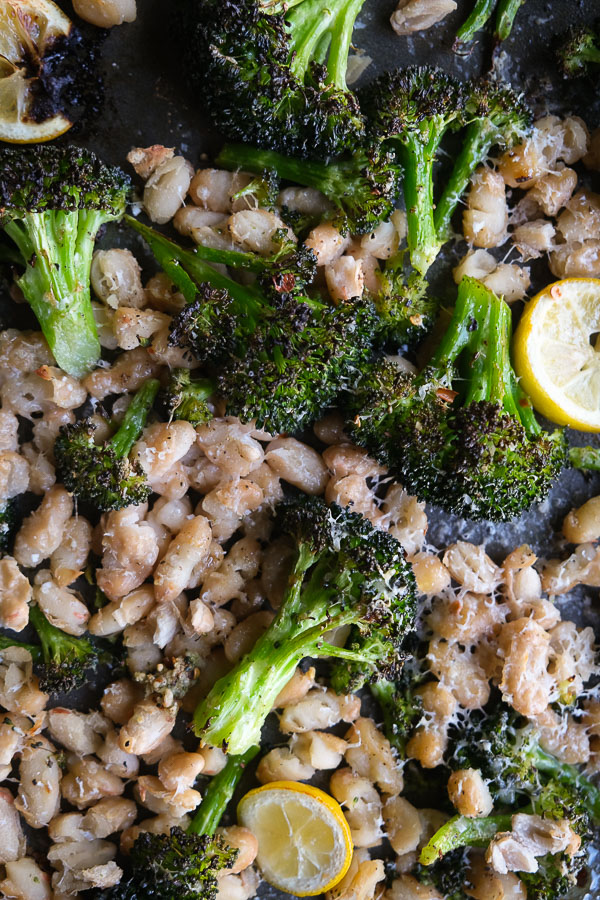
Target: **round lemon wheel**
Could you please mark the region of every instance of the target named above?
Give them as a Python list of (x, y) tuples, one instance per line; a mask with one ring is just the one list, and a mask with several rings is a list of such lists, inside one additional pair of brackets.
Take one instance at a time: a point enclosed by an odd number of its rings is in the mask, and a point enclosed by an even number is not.
[(59, 111), (40, 119), (35, 113), (35, 86), (38, 79), (36, 70), (43, 66), (44, 53), (50, 49), (57, 39), (69, 35), (72, 25), (70, 19), (50, 0), (0, 0), (0, 140), (15, 143), (27, 143), (51, 140), (69, 129), (73, 123)]
[(282, 781), (267, 784), (251, 791), (243, 797), (238, 806), (238, 821), (253, 832), (258, 841), (257, 863), (265, 879), (277, 889), (299, 896), (313, 896), (331, 889), (345, 876), (352, 859), (352, 842), (350, 830), (339, 803), (316, 787), (294, 782)]
[(514, 336), (514, 366), (523, 388), (529, 395), (535, 409), (553, 422), (583, 431), (600, 432), (600, 283), (600, 279), (572, 278), (552, 283), (531, 300), (526, 307)]

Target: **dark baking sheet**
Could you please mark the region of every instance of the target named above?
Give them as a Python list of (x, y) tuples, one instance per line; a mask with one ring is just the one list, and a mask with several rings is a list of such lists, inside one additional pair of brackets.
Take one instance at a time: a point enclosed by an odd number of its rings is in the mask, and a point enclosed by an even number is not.
[[(174, 146), (196, 166), (206, 162), (222, 142), (202, 109), (201, 96), (190, 91), (186, 74), (179, 68), (180, 48), (170, 29), (171, 0), (138, 0), (138, 21), (109, 31), (103, 45), (104, 100), (100, 114), (76, 139), (92, 148), (108, 161), (123, 166), (129, 148), (157, 143)], [(496, 62), (498, 72), (515, 86), (528, 92), (537, 115), (574, 113), (582, 116), (590, 127), (600, 126), (600, 102), (596, 82), (590, 77), (566, 85), (557, 75), (552, 51), (556, 38), (568, 25), (592, 20), (600, 14), (599, 0), (529, 0), (519, 12), (511, 37), (504, 44)], [(459, 57), (451, 51), (455, 31), (472, 6), (472, 0), (458, 0), (458, 10), (429, 31), (409, 37), (396, 37), (388, 23), (395, 4), (394, 0), (366, 0), (355, 34), (355, 44), (374, 60), (361, 79), (365, 82), (384, 69), (411, 64), (435, 64), (462, 76), (482, 75), (488, 68), (492, 48), (489, 36), (482, 35), (469, 55)], [(501, 561), (504, 552), (526, 541), (541, 555), (550, 555), (561, 545), (555, 534), (567, 509), (600, 492), (600, 476), (587, 477), (578, 472), (565, 472), (547, 502), (509, 525), (472, 524), (428, 509), (431, 543), (441, 547), (459, 538), (485, 541), (492, 556)], [(597, 591), (587, 590), (569, 602), (569, 613), (583, 623), (600, 624), (596, 619)], [(455, 290), (449, 270), (452, 258), (464, 254), (464, 245), (449, 249), (446, 258), (436, 268), (436, 288), (450, 301)], [(101, 676), (68, 702), (84, 710), (96, 705), (102, 686)], [(103, 239), (106, 246), (129, 244), (141, 250), (134, 237), (113, 230)], [(534, 266), (534, 287), (540, 287), (552, 279), (544, 263)], [(265, 735), (269, 743), (281, 741), (274, 723), (269, 724)], [(259, 894), (272, 900), (282, 895), (264, 883)], [(597, 442), (596, 437), (574, 436), (578, 443)], [(594, 887), (587, 896), (600, 899), (600, 890)], [(71, 15), (69, 2), (58, 2)]]

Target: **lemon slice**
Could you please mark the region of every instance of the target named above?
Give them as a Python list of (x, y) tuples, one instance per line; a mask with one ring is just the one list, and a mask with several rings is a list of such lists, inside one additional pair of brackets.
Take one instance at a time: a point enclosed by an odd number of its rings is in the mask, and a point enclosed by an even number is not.
[(241, 824), (251, 830), (258, 841), (257, 863), (265, 879), (277, 889), (300, 896), (313, 896), (329, 890), (344, 877), (352, 861), (352, 841), (349, 827), (339, 804), (331, 797), (313, 786), (287, 781), (269, 783), (246, 794), (238, 804), (238, 819)]
[(40, 78), (43, 71), (45, 55), (59, 46), (58, 42), (71, 34), (72, 22), (51, 0), (0, 0), (0, 140), (16, 143), (26, 143), (50, 140), (67, 131), (73, 124), (63, 113), (54, 109), (52, 103), (45, 98), (45, 90)]
[(529, 395), (535, 409), (553, 422), (580, 430), (595, 432), (600, 431), (600, 342), (597, 338), (600, 331), (600, 279), (572, 278), (553, 283), (532, 299), (527, 306), (515, 333), (514, 344), (514, 366), (523, 388)]

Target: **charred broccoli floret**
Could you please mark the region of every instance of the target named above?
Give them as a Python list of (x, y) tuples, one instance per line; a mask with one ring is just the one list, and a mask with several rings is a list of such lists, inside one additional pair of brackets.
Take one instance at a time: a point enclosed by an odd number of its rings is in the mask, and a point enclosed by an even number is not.
[(572, 78), (587, 74), (591, 66), (600, 65), (600, 34), (597, 27), (582, 26), (571, 31), (569, 37), (558, 49), (557, 56), (560, 69), (565, 78)]
[(294, 155), (324, 159), (353, 148), (363, 132), (363, 122), (357, 99), (346, 85), (346, 71), (354, 23), (365, 0), (295, 0), (290, 4), (271, 0), (200, 0), (183, 0), (179, 19), (183, 41), (188, 50), (188, 71), (195, 73), (196, 83), (218, 128), (228, 137)]
[[(220, 679), (197, 708), (194, 715), (195, 732), (207, 743), (235, 753), (243, 752), (260, 738), (262, 725), (280, 691), (304, 657), (331, 658), (344, 663), (344, 669), (338, 671), (336, 685), (339, 690), (393, 674), (403, 654), (403, 639), (412, 626), (415, 612), (414, 578), (400, 545), (391, 535), (375, 528), (360, 515), (325, 503), (320, 499), (304, 495), (283, 502), (279, 509), (277, 533), (292, 536), (296, 545), (296, 553), (287, 591), (276, 617), (254, 646), (229, 673)], [(326, 633), (343, 624), (352, 627), (345, 648), (328, 644)]]
[(370, 685), (371, 692), (379, 704), (383, 717), (383, 725), (386, 736), (401, 758), (405, 757), (406, 742), (416, 725), (423, 716), (423, 708), (421, 700), (415, 689), (423, 678), (423, 674), (410, 658), (404, 664), (401, 671), (394, 681), (381, 679)]
[(0, 503), (0, 554), (7, 551), (12, 537), (15, 531), (17, 523), (17, 518), (15, 510), (15, 504), (14, 500), (6, 500)]
[(43, 144), (27, 147), (3, 147), (0, 151), (0, 225), (19, 249), (24, 270), (17, 283), (36, 316), (58, 365), (68, 373), (80, 377), (92, 369), (101, 355), (90, 297), (90, 269), (96, 235), (103, 224), (120, 219), (124, 213), (130, 180), (119, 169), (104, 165), (90, 151), (70, 145), (60, 146)]
[(88, 418), (62, 426), (54, 446), (57, 469), (67, 490), (79, 499), (89, 503), (103, 511), (120, 509), (132, 504), (144, 503), (151, 491), (144, 471), (138, 461), (129, 460), (129, 453), (142, 431), (159, 389), (159, 381), (152, 379), (144, 383), (131, 402), (117, 431), (111, 439), (101, 444), (96, 444), (93, 439), (96, 426)]
[(378, 316), (378, 333), (383, 344), (394, 350), (402, 346), (415, 346), (430, 331), (434, 324), (439, 311), (439, 301), (432, 294), (425, 278), (414, 271), (405, 276), (402, 251), (387, 259), (377, 277), (381, 289), (372, 297)]
[(434, 214), (434, 225), (441, 244), (449, 238), (451, 218), (477, 167), (487, 159), (491, 148), (496, 146), (506, 150), (523, 141), (532, 126), (532, 115), (522, 98), (506, 85), (486, 80), (474, 81), (468, 90), (464, 114), (467, 124), (464, 135), (462, 146), (436, 206)]
[(335, 208), (333, 216), (336, 225), (353, 234), (369, 233), (380, 221), (389, 218), (399, 195), (402, 171), (395, 151), (380, 147), (370, 150), (353, 148), (353, 154), (328, 162), (298, 159), (272, 151), (258, 149), (242, 144), (238, 145), (225, 145), (216, 159), (216, 165), (235, 170), (240, 168), (256, 173), (269, 169), (274, 170), (281, 179), (319, 190), (329, 199)]
[(509, 307), (477, 280), (466, 277), (461, 282), (453, 318), (429, 365), (417, 377), (402, 371), (390, 362), (379, 362), (369, 367), (348, 399), (349, 427), (354, 439), (394, 472), (407, 490), (458, 515), (499, 521), (511, 519), (545, 496), (569, 458), (563, 430), (545, 434), (538, 424), (529, 401), (519, 389), (509, 358), (511, 320)]
[(194, 377), (189, 369), (175, 369), (171, 373), (167, 386), (160, 392), (159, 399), (168, 419), (185, 420), (196, 426), (210, 421), (213, 417), (213, 411), (208, 401), (215, 391), (215, 385), (213, 381), (207, 378)]
[(70, 692), (83, 686), (89, 676), (90, 670), (95, 668), (106, 654), (86, 638), (72, 636), (51, 624), (39, 608), (34, 605), (30, 607), (29, 621), (35, 630), (40, 641), (40, 645), (16, 641), (4, 635), (0, 635), (0, 651), (9, 647), (23, 647), (31, 653), (42, 690), (50, 694)]
[(314, 420), (335, 398), (339, 391), (354, 381), (359, 370), (369, 357), (377, 321), (375, 311), (368, 301), (349, 301), (336, 307), (308, 297), (303, 291), (313, 271), (314, 258), (297, 252), (290, 263), (287, 258), (264, 266), (257, 283), (251, 286), (242, 285), (216, 271), (191, 250), (185, 250), (156, 232), (137, 223), (134, 227), (144, 235), (159, 262), (185, 294), (189, 304), (173, 318), (170, 340), (174, 344), (188, 350), (211, 368), (217, 391), (224, 399), (227, 413), (239, 416), (245, 421), (256, 420), (258, 425), (272, 433), (293, 432)]
[(433, 170), (442, 139), (449, 128), (463, 123), (465, 99), (463, 85), (440, 69), (429, 67), (411, 67), (383, 73), (361, 92), (361, 105), (368, 121), (368, 132), (371, 139), (379, 146), (396, 148), (404, 169), (404, 195), (407, 218), (407, 239), (411, 264), (422, 276), (426, 273), (439, 252), (439, 244), (434, 219), (434, 191)]
[(218, 875), (220, 870), (232, 867), (240, 851), (227, 844), (223, 836), (215, 834), (218, 825), (248, 762), (255, 756), (259, 748), (253, 745), (243, 756), (230, 756), (224, 768), (209, 782), (199, 808), (186, 831), (176, 826), (166, 834), (141, 833), (136, 839), (128, 857), (128, 866), (124, 877), (119, 884), (109, 890), (98, 892), (96, 900), (148, 900), (153, 897), (159, 900), (215, 900), (218, 890)]

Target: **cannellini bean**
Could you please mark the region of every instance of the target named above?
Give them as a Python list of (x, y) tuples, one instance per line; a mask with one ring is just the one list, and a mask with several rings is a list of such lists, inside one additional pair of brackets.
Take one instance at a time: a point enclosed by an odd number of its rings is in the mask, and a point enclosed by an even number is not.
[(24, 567), (31, 568), (36, 566), (49, 557), (61, 544), (66, 526), (72, 514), (73, 508), (73, 502), (71, 497), (63, 486), (54, 486), (43, 499), (39, 507), (24, 520), (15, 538), (14, 555), (18, 563)]
[(597, 239), (600, 228), (600, 195), (583, 188), (575, 193), (567, 203), (557, 220), (557, 230), (568, 244), (577, 241), (584, 241), (588, 239)]
[(53, 366), (41, 366), (36, 372), (37, 376), (42, 379), (44, 383), (46, 399), (63, 409), (70, 410), (78, 407), (86, 400), (87, 392), (78, 379), (63, 372), (60, 368)]
[[(210, 210), (222, 213), (227, 213), (233, 211), (235, 201), (233, 196), (248, 187), (253, 180), (253, 176), (247, 173), (213, 169), (201, 169), (196, 172), (191, 181), (189, 193), (194, 203), (198, 206)], [(248, 204), (243, 203), (240, 208)]]
[(265, 256), (273, 255), (280, 247), (282, 243), (280, 236), (283, 232), (287, 241), (297, 242), (293, 232), (277, 214), (265, 209), (246, 209), (234, 213), (228, 220), (227, 228), (234, 242), (244, 249)]
[(554, 680), (547, 670), (550, 659), (550, 636), (535, 620), (524, 618), (505, 624), (499, 633), (498, 644), (504, 659), (500, 689), (503, 695), (503, 699), (523, 715), (530, 716), (542, 713), (550, 703), (556, 687)]
[(110, 307), (114, 309), (121, 306), (140, 308), (145, 305), (145, 295), (141, 281), (141, 270), (138, 262), (130, 250), (114, 248), (107, 251), (99, 250), (95, 251), (92, 262), (91, 273), (91, 282), (96, 296)]
[(158, 375), (159, 367), (156, 361), (151, 357), (146, 349), (140, 347), (130, 351), (125, 351), (119, 355), (113, 365), (107, 368), (97, 368), (83, 380), (83, 384), (91, 395), (96, 399), (101, 400), (110, 394), (136, 391), (147, 379)]
[(171, 541), (165, 555), (158, 565), (154, 577), (155, 596), (158, 602), (172, 600), (179, 595), (189, 582), (194, 567), (207, 557), (212, 539), (211, 528), (208, 520), (203, 516), (196, 516), (186, 522), (176, 537)]
[(241, 479), (234, 481), (230, 481), (206, 494), (201, 504), (201, 511), (205, 513), (210, 521), (213, 536), (215, 540), (223, 542), (233, 535), (238, 528), (242, 519), (260, 507), (264, 500), (264, 494), (260, 487), (247, 479)]
[(79, 812), (70, 812), (68, 813), (60, 813), (51, 821), (48, 827), (48, 835), (53, 843), (62, 843), (68, 841), (80, 841), (90, 837), (82, 830), (83, 814)]
[(258, 765), (256, 772), (256, 776), (260, 783), (264, 784), (276, 781), (308, 781), (315, 775), (315, 769), (311, 764), (301, 760), (290, 747), (282, 747), (273, 749), (263, 756)]
[(554, 244), (555, 229), (552, 223), (544, 219), (537, 219), (518, 226), (514, 229), (512, 236), (514, 244), (522, 258), (526, 260), (538, 258), (553, 248)]
[(569, 542), (578, 544), (597, 541), (600, 537), (600, 496), (592, 498), (578, 508), (570, 511), (563, 521), (562, 532)]
[(326, 769), (334, 769), (338, 767), (347, 748), (347, 741), (327, 732), (310, 731), (300, 734), (293, 735), (290, 744), (291, 751), (302, 761), (317, 770)]
[(102, 539), (102, 566), (96, 573), (98, 587), (112, 600), (116, 600), (128, 594), (143, 583), (153, 570), (158, 554), (158, 545), (155, 532), (151, 526), (141, 520), (146, 511), (144, 506), (140, 505), (109, 513), (105, 518)]
[(273, 705), (273, 709), (288, 707), (293, 705), (305, 697), (312, 687), (314, 687), (316, 671), (314, 667), (310, 667), (304, 673), (301, 669), (297, 669), (293, 676), (284, 688), (279, 693)]
[(6, 876), (4, 880), (0, 882), (0, 889), (6, 898), (14, 898), (14, 900), (50, 900), (52, 894), (49, 875), (40, 868), (36, 862), (31, 857), (23, 857), (19, 860), (7, 862), (5, 866)]
[(357, 855), (356, 850), (353, 859), (356, 864), (351, 866), (345, 877), (336, 885), (334, 889), (327, 892), (326, 896), (327, 900), (371, 900), (375, 897), (377, 884), (383, 880), (385, 876), (384, 864), (382, 860), (370, 860), (368, 856), (364, 859), (354, 859)]
[(471, 648), (452, 642), (442, 640), (430, 640), (427, 658), (431, 670), (436, 676), (452, 693), (462, 706), (468, 709), (478, 708), (486, 703), (489, 698), (490, 690), (487, 674), (483, 668), (476, 654), (471, 653)]
[(351, 475), (359, 475), (375, 479), (382, 475), (386, 474), (386, 469), (370, 458), (365, 450), (349, 444), (338, 444), (327, 448), (323, 453), (323, 460), (332, 474), (339, 477), (345, 477)]
[(142, 437), (134, 446), (132, 453), (142, 466), (148, 477), (150, 483), (163, 479), (173, 465), (186, 455), (196, 440), (196, 435), (193, 427), (189, 422), (176, 420), (170, 423), (157, 423), (146, 428)]
[(86, 714), (76, 710), (59, 707), (55, 707), (48, 712), (47, 727), (52, 738), (68, 750), (80, 757), (97, 753), (103, 742), (102, 735), (109, 729), (109, 723), (99, 712), (93, 712)]
[(334, 302), (345, 301), (362, 296), (364, 290), (365, 282), (362, 260), (349, 255), (343, 255), (325, 266), (325, 277), (329, 295)]
[[(177, 231), (187, 237), (194, 239), (201, 236), (199, 229), (210, 228), (224, 225), (228, 218), (222, 213), (204, 209), (194, 205), (182, 206), (177, 212), (173, 220), (173, 224)], [(199, 239), (197, 243), (202, 243)]]
[(434, 633), (450, 641), (457, 641), (463, 643), (475, 643), (486, 636), (490, 636), (497, 631), (497, 627), (505, 622), (507, 614), (506, 607), (487, 595), (461, 591), (456, 595), (450, 592), (434, 601), (431, 612), (427, 618), (427, 623)]
[(139, 762), (137, 756), (126, 752), (121, 749), (119, 742), (119, 736), (117, 732), (111, 729), (107, 733), (104, 738), (104, 742), (98, 750), (96, 755), (105, 765), (108, 771), (122, 778), (132, 778), (137, 775), (139, 767)]
[(92, 756), (80, 758), (70, 758), (68, 766), (68, 772), (63, 778), (61, 784), (61, 792), (64, 799), (78, 809), (83, 809), (106, 797), (120, 796), (126, 787), (123, 781)]
[(85, 21), (101, 28), (108, 28), (128, 22), (133, 22), (136, 18), (137, 13), (136, 6), (136, 0), (73, 0), (73, 7), (76, 14)]
[(143, 689), (133, 681), (123, 678), (107, 686), (100, 701), (101, 709), (105, 716), (118, 725), (124, 725), (132, 716), (135, 706), (143, 697)]
[(121, 851), (125, 853), (129, 853), (134, 842), (140, 833), (147, 832), (157, 834), (169, 834), (172, 827), (177, 826), (185, 830), (190, 821), (190, 817), (186, 815), (179, 817), (168, 813), (158, 815), (154, 817), (146, 819), (134, 826), (124, 830), (121, 835)]
[(238, 874), (249, 867), (255, 860), (258, 850), (258, 841), (248, 828), (236, 825), (220, 828), (216, 831), (221, 835), (230, 846), (239, 850), (238, 855), (232, 867), (222, 871), (233, 875)]
[(431, 596), (439, 594), (449, 587), (451, 579), (450, 573), (439, 558), (434, 554), (424, 552), (420, 552), (409, 558), (417, 584), (418, 591), (425, 595)]
[(274, 614), (266, 610), (262, 610), (249, 616), (236, 625), (227, 637), (224, 644), (225, 655), (228, 661), (234, 663), (238, 662), (244, 655), (250, 651), (260, 637), (268, 628), (274, 618)]
[(70, 519), (65, 526), (62, 542), (52, 554), (50, 558), (50, 568), (55, 583), (61, 588), (70, 585), (83, 573), (91, 547), (92, 535), (92, 527), (88, 520), (81, 516), (77, 516)]
[(205, 763), (204, 757), (200, 753), (179, 752), (169, 756), (163, 757), (159, 763), (158, 770), (158, 776), (165, 788), (171, 791), (176, 791), (190, 787), (194, 784), (199, 774), (203, 771)]
[(469, 872), (469, 878), (470, 886), (468, 890), (468, 896), (478, 900), (526, 900), (526, 890), (524, 882), (514, 873), (508, 873), (504, 875), (499, 874), (485, 864), (483, 856), (472, 856)]
[(53, 365), (54, 360), (47, 343), (41, 332), (10, 328), (0, 331), (0, 367), (11, 369), (21, 373), (31, 373), (43, 365)]
[(15, 861), (22, 857), (26, 849), (26, 842), (18, 812), (12, 794), (6, 788), (0, 788), (0, 825), (2, 837), (0, 848), (0, 863), (4, 865), (8, 862)]
[(90, 619), (88, 627), (91, 634), (102, 636), (106, 636), (117, 633), (141, 620), (151, 612), (156, 602), (153, 585), (143, 585), (119, 600), (112, 601), (103, 607)]
[(463, 277), (468, 276), (482, 280), (493, 272), (497, 266), (497, 262), (493, 255), (488, 252), (484, 249), (470, 249), (457, 266), (453, 270), (453, 277), (456, 284), (460, 284)]
[(483, 279), (484, 284), (498, 296), (503, 298), (509, 304), (524, 298), (530, 285), (530, 280), (529, 269), (513, 264), (508, 264), (500, 263), (492, 273)]
[(600, 240), (589, 239), (582, 242), (557, 246), (549, 257), (549, 266), (552, 274), (559, 278), (572, 277), (600, 277)]
[(360, 699), (355, 695), (339, 695), (330, 690), (324, 691), (317, 688), (308, 692), (305, 697), (290, 707), (284, 708), (280, 718), (280, 730), (284, 733), (300, 733), (317, 729), (330, 728), (341, 720), (350, 723), (356, 720), (360, 714)]
[(98, 839), (93, 840), (71, 841), (56, 844), (50, 847), (47, 854), (48, 860), (56, 871), (52, 879), (54, 894), (60, 897), (63, 892), (70, 896), (81, 890), (86, 890), (92, 887), (109, 886), (118, 882), (123, 873), (113, 861), (117, 849), (114, 844)]
[(60, 802), (60, 790), (61, 774), (52, 745), (43, 738), (39, 737), (26, 745), (22, 751), (19, 769), (19, 786), (15, 806), (31, 828), (41, 828), (48, 825), (58, 811)]
[(143, 201), (146, 212), (151, 220), (159, 224), (164, 224), (171, 219), (182, 205), (189, 188), (193, 174), (193, 169), (190, 163), (181, 156), (176, 156), (163, 161), (149, 177), (144, 188)]
[(326, 414), (314, 424), (313, 429), (316, 437), (326, 445), (339, 445), (348, 440), (343, 431), (344, 425), (343, 416), (337, 411)]
[(263, 462), (264, 454), (261, 444), (252, 435), (252, 427), (241, 423), (233, 417), (214, 419), (208, 423), (200, 426), (196, 429), (198, 445), (209, 460), (228, 475), (236, 477), (245, 477)]
[(15, 451), (19, 450), (18, 429), (19, 422), (16, 414), (9, 410), (0, 410), (0, 451)]
[(464, 587), (477, 593), (491, 593), (500, 581), (501, 571), (486, 553), (483, 545), (475, 545), (468, 542), (459, 541), (447, 548), (443, 558), (443, 563), (456, 581)]
[(420, 843), (424, 826), (418, 811), (408, 800), (400, 796), (395, 796), (387, 799), (383, 806), (383, 817), (388, 837), (393, 849), (397, 854), (402, 855), (416, 850)]
[(443, 19), (457, 8), (456, 0), (400, 0), (397, 8), (390, 19), (393, 30), (399, 35), (406, 35), (429, 29)]
[(344, 813), (351, 830), (353, 842), (356, 847), (372, 847), (377, 846), (381, 843), (383, 835), (381, 827), (383, 823), (382, 812), (382, 804), (378, 792), (370, 781), (348, 768), (342, 768), (333, 773), (330, 782), (330, 790), (333, 795), (344, 808)]
[(2, 451), (0, 454), (0, 500), (4, 501), (15, 497), (27, 491), (29, 486), (30, 478), (30, 469), (29, 464), (26, 458), (18, 453), (13, 451)]
[(352, 725), (344, 737), (348, 744), (345, 755), (346, 761), (355, 772), (375, 783), (382, 792), (393, 795), (399, 794), (403, 787), (402, 769), (394, 757), (389, 741), (377, 728), (372, 719), (360, 717)]
[(174, 791), (166, 790), (157, 776), (141, 776), (135, 786), (134, 793), (139, 802), (155, 813), (169, 813), (173, 815), (180, 816), (193, 811), (201, 801), (201, 793), (191, 788), (185, 788)]
[(318, 495), (323, 493), (329, 477), (327, 468), (320, 454), (309, 446), (293, 438), (278, 438), (268, 444), (265, 453), (265, 461), (277, 474), (281, 478), (299, 488), (307, 494)]
[(448, 796), (460, 815), (471, 817), (477, 817), (490, 815), (494, 805), (489, 788), (483, 779), (480, 771), (471, 768), (457, 770), (452, 773), (448, 781)]
[(255, 896), (260, 881), (258, 876), (253, 868), (249, 867), (238, 875), (224, 875), (218, 879), (218, 889), (215, 900), (248, 900)]
[(546, 216), (554, 217), (569, 201), (577, 185), (577, 175), (575, 171), (565, 167), (558, 171), (549, 173), (538, 179), (529, 192), (528, 197), (539, 206)]
[(443, 900), (443, 896), (438, 892), (436, 888), (424, 885), (417, 881), (413, 876), (406, 874), (401, 874), (400, 877), (395, 879), (384, 895), (385, 900)]
[(335, 503), (343, 508), (351, 507), (352, 511), (360, 514), (376, 525), (380, 525), (384, 516), (379, 507), (379, 502), (374, 490), (367, 483), (363, 475), (348, 475), (344, 477), (333, 477), (328, 481), (325, 492), (325, 498), (328, 503)]
[(121, 306), (115, 311), (112, 321), (112, 325), (118, 347), (124, 350), (131, 350), (151, 339), (160, 331), (169, 327), (170, 317), (164, 313), (151, 309), (136, 309), (132, 307)]
[(428, 525), (424, 503), (418, 501), (416, 497), (409, 494), (399, 485), (393, 483), (386, 493), (382, 508), (390, 534), (400, 542), (408, 554), (413, 554), (420, 550), (424, 543)]
[(31, 586), (28, 579), (21, 572), (14, 558), (5, 555), (0, 561), (0, 626), (19, 632), (23, 630), (29, 621), (29, 604), (32, 594)]
[(236, 542), (217, 568), (209, 572), (202, 582), (201, 600), (212, 606), (221, 606), (233, 599), (245, 596), (243, 590), (247, 582), (257, 575), (260, 563), (261, 551), (260, 544), (255, 539), (245, 537)]
[(137, 703), (131, 717), (121, 730), (119, 737), (120, 746), (124, 751), (138, 755), (147, 753), (159, 745), (164, 738), (171, 733), (174, 727), (177, 710), (176, 706), (165, 708), (157, 706), (151, 698), (146, 698)]
[(204, 759), (203, 775), (212, 776), (217, 774), (225, 767), (228, 758), (222, 749), (206, 746), (199, 748), (198, 752)]
[(137, 810), (135, 801), (121, 797), (110, 797), (101, 800), (92, 807), (88, 809), (81, 822), (82, 828), (89, 832), (93, 837), (102, 839), (131, 826), (137, 817)]
[(314, 252), (317, 259), (317, 265), (322, 266), (330, 264), (340, 257), (350, 242), (350, 237), (344, 235), (333, 225), (327, 223), (323, 223), (313, 228), (304, 244)]
[(8, 647), (0, 652), (0, 704), (5, 710), (28, 716), (36, 717), (45, 707), (49, 696), (38, 689), (39, 681), (32, 673), (32, 658), (30, 652), (24, 648), (18, 647)]
[(506, 201), (504, 182), (501, 175), (486, 167), (480, 167), (472, 176), (470, 189), (466, 199), (467, 208), (463, 213), (463, 232), (467, 241), (477, 247), (489, 248), (498, 246), (505, 241), (508, 222), (508, 209)]
[(145, 148), (135, 147), (130, 150), (126, 157), (127, 161), (131, 164), (137, 174), (145, 181), (165, 159), (173, 158), (174, 154), (175, 148), (168, 148), (160, 144), (156, 144)]
[(80, 636), (85, 632), (90, 613), (87, 607), (76, 593), (65, 587), (59, 587), (54, 581), (49, 570), (41, 570), (35, 575), (33, 591), (33, 598), (46, 617), (53, 625), (74, 636)]

